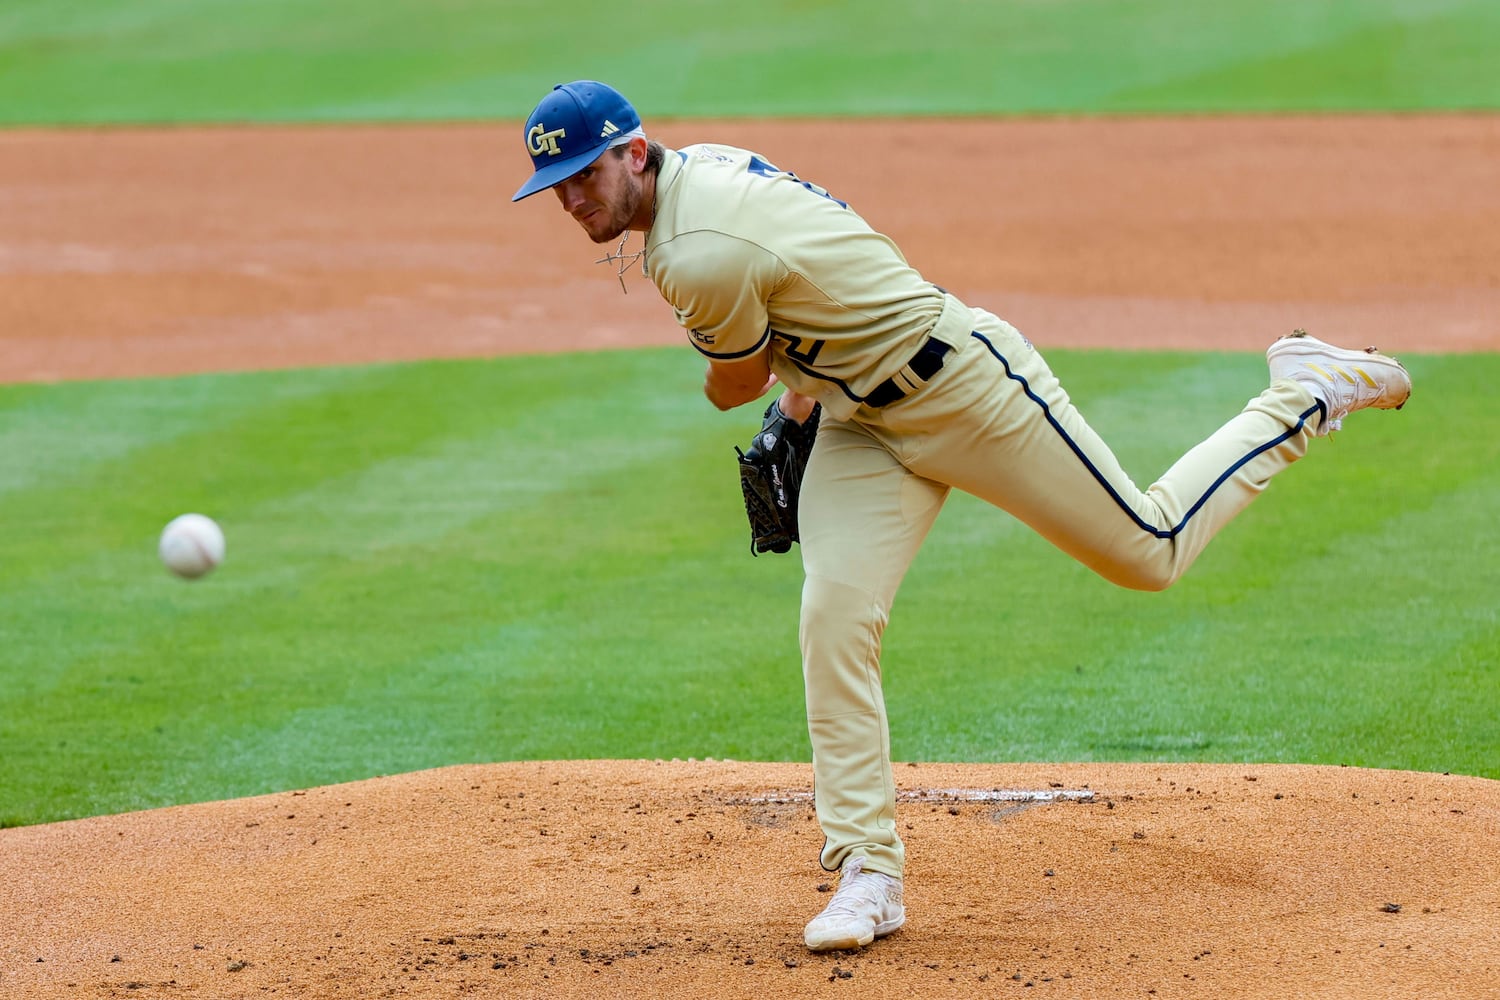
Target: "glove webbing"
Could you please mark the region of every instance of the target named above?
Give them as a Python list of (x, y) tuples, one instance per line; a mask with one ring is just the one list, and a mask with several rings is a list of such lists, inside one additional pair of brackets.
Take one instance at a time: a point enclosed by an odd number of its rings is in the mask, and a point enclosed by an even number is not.
[(784, 522), (787, 510), (786, 485), (774, 462), (758, 462), (736, 447), (739, 458), (742, 492), (747, 516), (751, 529), (750, 549), (753, 556), (768, 551), (783, 553), (788, 552), (795, 537), (795, 527)]

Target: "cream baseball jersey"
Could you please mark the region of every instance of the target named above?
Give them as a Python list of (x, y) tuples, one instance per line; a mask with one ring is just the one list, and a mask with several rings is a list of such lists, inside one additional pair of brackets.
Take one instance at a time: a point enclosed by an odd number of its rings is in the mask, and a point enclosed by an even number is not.
[(646, 240), (647, 271), (699, 352), (712, 360), (729, 361), (750, 357), (770, 345), (772, 370), (787, 387), (818, 399), (837, 418), (848, 419), (873, 387), (903, 367), (929, 335), (953, 346), (964, 343), (973, 321), (968, 309), (913, 270), (892, 240), (872, 229), (856, 212), (821, 188), (777, 168), (757, 153), (728, 146), (703, 144), (667, 151), (656, 185), (656, 215)]

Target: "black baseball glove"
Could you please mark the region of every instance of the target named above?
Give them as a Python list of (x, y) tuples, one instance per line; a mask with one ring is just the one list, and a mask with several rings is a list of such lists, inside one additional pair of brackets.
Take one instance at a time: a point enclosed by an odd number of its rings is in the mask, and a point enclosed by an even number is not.
[(784, 415), (775, 400), (765, 412), (761, 430), (752, 438), (748, 452), (737, 447), (741, 484), (751, 535), (751, 555), (769, 551), (785, 554), (798, 539), (798, 507), (803, 474), (814, 443), (821, 412), (821, 406), (816, 404), (807, 420), (799, 424)]

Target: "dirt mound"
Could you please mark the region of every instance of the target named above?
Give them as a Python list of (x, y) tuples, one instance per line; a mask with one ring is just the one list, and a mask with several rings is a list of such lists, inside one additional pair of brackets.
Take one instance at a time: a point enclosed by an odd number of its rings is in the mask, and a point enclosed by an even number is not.
[(458, 766), (337, 786), (0, 831), (0, 995), (7, 997), (547, 997), (801, 997), (848, 989), (862, 996), (1282, 996), (1325, 997), (1494, 996), (1500, 977), (1500, 889), (1493, 847), (1500, 835), (1500, 782), (1468, 777), (1327, 767), (1223, 765), (898, 765), (899, 823), (909, 848), (907, 927), (860, 953), (807, 954), (800, 943), (802, 924), (826, 902), (831, 876), (819, 870), (809, 765), (634, 760)]

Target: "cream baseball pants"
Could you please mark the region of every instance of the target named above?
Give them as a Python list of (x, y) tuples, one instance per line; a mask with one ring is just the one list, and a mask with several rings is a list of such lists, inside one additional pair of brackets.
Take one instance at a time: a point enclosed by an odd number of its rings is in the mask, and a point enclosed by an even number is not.
[(1012, 514), (1069, 555), (1116, 584), (1138, 590), (1161, 590), (1183, 574), (1214, 535), (1264, 489), (1270, 478), (1306, 453), (1308, 424), (1321, 418), (1311, 394), (1291, 381), (1277, 381), (1205, 441), (1194, 447), (1144, 492), (1134, 485), (1101, 438), (1087, 426), (1042, 358), (1012, 326), (978, 309), (973, 332), (927, 385), (882, 409), (860, 408), (849, 421), (824, 420), (806, 472), (799, 516), (804, 578), (800, 630), (817, 815), (826, 839), (820, 858), (825, 869), (838, 870), (851, 855), (863, 855), (867, 869), (901, 877), (905, 852), (896, 828), (896, 800), (880, 666), (881, 638), (896, 591), (951, 488), (968, 492)]

